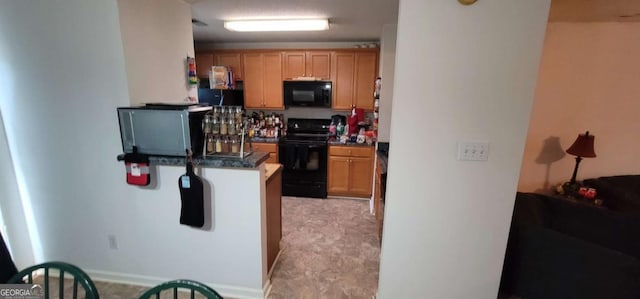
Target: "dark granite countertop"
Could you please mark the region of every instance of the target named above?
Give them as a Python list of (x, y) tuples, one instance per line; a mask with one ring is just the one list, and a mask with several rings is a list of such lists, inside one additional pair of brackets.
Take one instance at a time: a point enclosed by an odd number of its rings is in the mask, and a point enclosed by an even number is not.
[(256, 143), (278, 143), (280, 139), (279, 137), (273, 137), (269, 138), (265, 137), (255, 137), (251, 139), (251, 142)]
[[(243, 159), (236, 157), (207, 156), (206, 158), (200, 157), (193, 159), (195, 166), (219, 168), (256, 168), (269, 158), (269, 153), (263, 152), (254, 152)], [(185, 165), (185, 157), (165, 156), (150, 156), (149, 161), (151, 165), (156, 165), (179, 166)], [(116, 157), (118, 161), (124, 161), (124, 154), (121, 154)]]

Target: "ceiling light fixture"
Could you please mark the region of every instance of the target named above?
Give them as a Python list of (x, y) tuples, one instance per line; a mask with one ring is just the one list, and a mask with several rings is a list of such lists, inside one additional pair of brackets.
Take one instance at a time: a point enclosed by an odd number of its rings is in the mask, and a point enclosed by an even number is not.
[(279, 31), (314, 31), (329, 30), (329, 23), (327, 19), (274, 19), (272, 20), (248, 20), (226, 21), (224, 23), (224, 27), (228, 30), (232, 31), (247, 32)]

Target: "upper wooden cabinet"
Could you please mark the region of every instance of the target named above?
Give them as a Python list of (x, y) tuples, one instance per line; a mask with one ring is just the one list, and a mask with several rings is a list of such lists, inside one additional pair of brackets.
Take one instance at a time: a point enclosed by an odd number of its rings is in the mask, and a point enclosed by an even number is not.
[(335, 110), (349, 110), (355, 107), (367, 110), (373, 110), (374, 102), (373, 94), (377, 75), (378, 55), (377, 50), (373, 51), (350, 51), (346, 50), (333, 52), (331, 57), (332, 65), (331, 75), (333, 83), (333, 97), (332, 108)]
[(250, 109), (284, 109), (282, 82), (282, 56), (280, 52), (250, 52), (242, 54), (244, 85), (245, 108)]
[(374, 106), (374, 99), (375, 81), (377, 77), (377, 71), (378, 57), (377, 52), (361, 52), (355, 54), (355, 61), (354, 106), (358, 108), (362, 108), (366, 110), (373, 110)]
[(195, 57), (196, 67), (196, 72), (197, 76), (203, 78), (203, 77), (208, 78), (209, 76), (209, 71), (211, 71), (211, 67), (213, 66), (213, 54), (211, 53), (196, 53)]
[(242, 54), (239, 52), (217, 52), (213, 54), (213, 65), (230, 67), (233, 73), (234, 80), (238, 81), (242, 81), (243, 79)]
[(301, 77), (314, 77), (321, 80), (331, 80), (331, 62), (330, 58), (331, 54), (329, 51), (285, 51), (283, 54), (283, 80), (289, 80)]

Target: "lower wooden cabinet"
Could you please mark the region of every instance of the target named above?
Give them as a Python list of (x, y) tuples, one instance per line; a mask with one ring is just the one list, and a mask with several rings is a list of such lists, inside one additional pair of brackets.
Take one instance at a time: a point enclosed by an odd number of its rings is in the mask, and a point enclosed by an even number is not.
[(383, 197), (381, 183), (382, 185), (382, 165), (380, 160), (376, 156), (376, 168), (374, 190), (374, 195), (373, 199), (374, 203), (374, 212), (376, 219), (378, 227), (378, 234), (380, 242), (381, 242), (383, 228), (384, 216), (384, 203), (381, 198)]
[(329, 148), (327, 190), (329, 195), (340, 196), (365, 197), (370, 197), (372, 193), (374, 147), (338, 146), (331, 145)]
[(270, 271), (280, 250), (280, 241), (282, 237), (282, 217), (281, 213), (282, 207), (281, 201), (282, 179), (281, 166), (277, 165), (278, 169), (266, 180), (266, 211), (267, 251), (267, 271)]
[(268, 152), (269, 154), (269, 158), (264, 162), (269, 163), (279, 163), (278, 154), (278, 144), (274, 143), (252, 143), (252, 145), (253, 151), (258, 152)]

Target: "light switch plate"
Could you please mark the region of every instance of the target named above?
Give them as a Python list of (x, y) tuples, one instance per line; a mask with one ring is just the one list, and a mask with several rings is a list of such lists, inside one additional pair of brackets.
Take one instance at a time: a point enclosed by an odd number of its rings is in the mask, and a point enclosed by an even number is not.
[(464, 161), (487, 161), (489, 154), (489, 142), (458, 142), (458, 153), (457, 160)]

